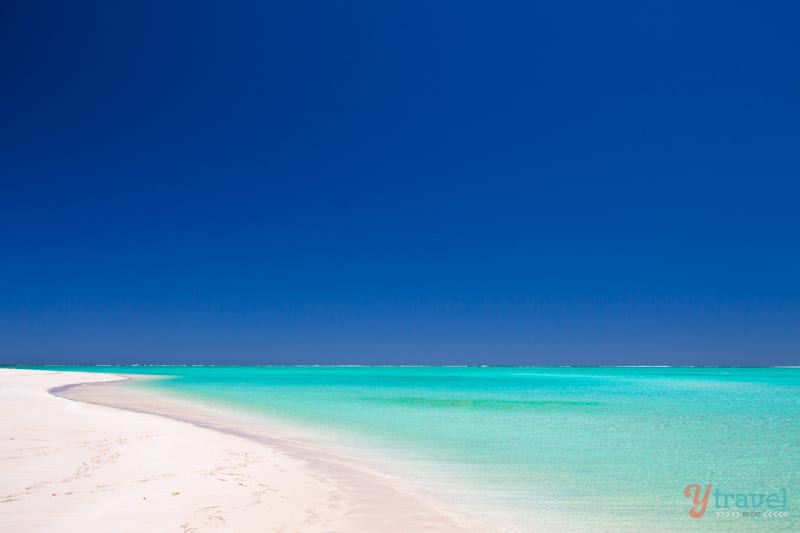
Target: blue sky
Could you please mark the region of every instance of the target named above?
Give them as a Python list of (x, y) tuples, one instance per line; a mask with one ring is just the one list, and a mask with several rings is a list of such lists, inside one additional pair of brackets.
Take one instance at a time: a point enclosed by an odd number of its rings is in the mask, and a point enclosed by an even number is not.
[(462, 364), (800, 364), (800, 61), (799, 7), (793, 2), (750, 3), (674, 2), (237, 2), (227, 6), (208, 2), (24, 2), (0, 7), (0, 107), (0, 363), (351, 363)]

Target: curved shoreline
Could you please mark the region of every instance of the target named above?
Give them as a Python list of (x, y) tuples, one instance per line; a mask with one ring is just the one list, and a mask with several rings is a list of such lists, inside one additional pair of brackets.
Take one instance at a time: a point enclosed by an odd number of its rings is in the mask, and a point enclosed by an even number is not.
[[(97, 519), (98, 508), (115, 516), (132, 511), (118, 504), (120, 499), (141, 504), (179, 491), (166, 491), (140, 496), (142, 486), (136, 486), (136, 496), (130, 495), (132, 478), (143, 468), (163, 465), (152, 472), (153, 479), (181, 479), (192, 486), (196, 508), (185, 504), (188, 498), (169, 497), (156, 514), (149, 514), (146, 525), (131, 516), (130, 531), (140, 529), (199, 531), (227, 526), (234, 530), (345, 531), (488, 531), (487, 525), (446, 507), (408, 484), (304, 441), (237, 426), (232, 417), (150, 392), (136, 391), (117, 386), (128, 376), (35, 370), (0, 369), (1, 406), (7, 414), (15, 405), (28, 411), (8, 419), (0, 433), (4, 438), (0, 458), (13, 462), (11, 472), (0, 484), (0, 525), (6, 523), (19, 531), (95, 529), (109, 524), (86, 524), (86, 519)], [(42, 480), (14, 475), (14, 467), (23, 472), (80, 469), (87, 461), (78, 461), (101, 442), (123, 439), (127, 446), (117, 446), (113, 454), (114, 468), (90, 468), (91, 475)], [(29, 506), (24, 503), (51, 503), (38, 488), (78, 482), (83, 491), (68, 491), (73, 498), (67, 514), (43, 512), (45, 522), (50, 513), (52, 519), (41, 528), (25, 522), (40, 505)], [(70, 457), (52, 463), (20, 454), (20, 447), (8, 444), (27, 437), (56, 449), (63, 448)], [(208, 470), (207, 464), (242, 454), (251, 458), (234, 466), (220, 465), (225, 477)], [(140, 445), (128, 451), (131, 442), (155, 437), (170, 439), (170, 446)], [(209, 508), (218, 519), (191, 519)], [(85, 491), (87, 483), (106, 487), (106, 491)], [(265, 480), (273, 481), (270, 491), (256, 490)], [(233, 495), (231, 479), (240, 480)], [(86, 439), (102, 433), (100, 440)]]

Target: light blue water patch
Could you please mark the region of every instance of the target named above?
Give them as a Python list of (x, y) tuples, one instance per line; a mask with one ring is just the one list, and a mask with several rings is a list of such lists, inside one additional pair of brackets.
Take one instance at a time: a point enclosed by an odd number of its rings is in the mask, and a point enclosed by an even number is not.
[[(71, 367), (67, 369), (169, 375), (174, 379), (137, 382), (136, 386), (152, 387), (323, 429), (331, 429), (425, 465), (438, 466), (487, 504), (515, 510), (521, 527), (560, 519), (565, 529), (643, 531), (647, 530), (750, 531), (800, 530), (800, 374), (799, 369), (438, 367)], [(720, 499), (719, 494), (754, 493), (781, 493), (786, 489), (784, 507), (736, 507), (734, 498)], [(705, 514), (697, 520), (688, 515), (693, 502), (683, 495), (686, 485), (712, 485)]]

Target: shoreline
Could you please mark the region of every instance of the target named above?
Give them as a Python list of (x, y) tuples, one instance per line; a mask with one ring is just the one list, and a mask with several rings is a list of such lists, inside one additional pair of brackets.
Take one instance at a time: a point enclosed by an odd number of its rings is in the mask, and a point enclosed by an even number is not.
[(488, 531), (492, 528), (401, 480), (297, 438), (275, 433), (276, 427), (250, 428), (236, 426), (236, 417), (152, 392), (121, 388), (120, 383), (132, 377), (116, 374), (13, 369), (0, 369), (0, 403), (4, 420), (0, 434), (0, 457), (7, 468), (0, 485), (0, 528), (18, 531), (81, 531), (108, 528), (108, 519), (123, 525), (114, 530), (199, 531), (215, 529), (274, 531)]

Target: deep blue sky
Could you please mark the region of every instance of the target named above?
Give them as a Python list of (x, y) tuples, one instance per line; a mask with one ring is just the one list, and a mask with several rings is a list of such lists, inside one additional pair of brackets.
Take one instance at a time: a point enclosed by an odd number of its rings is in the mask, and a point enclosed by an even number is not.
[(213, 2), (162, 1), (150, 2), (9, 2), (0, 9), (0, 363), (325, 363), (636, 364), (800, 364), (800, 5), (795, 2), (473, 2), (469, 1)]

